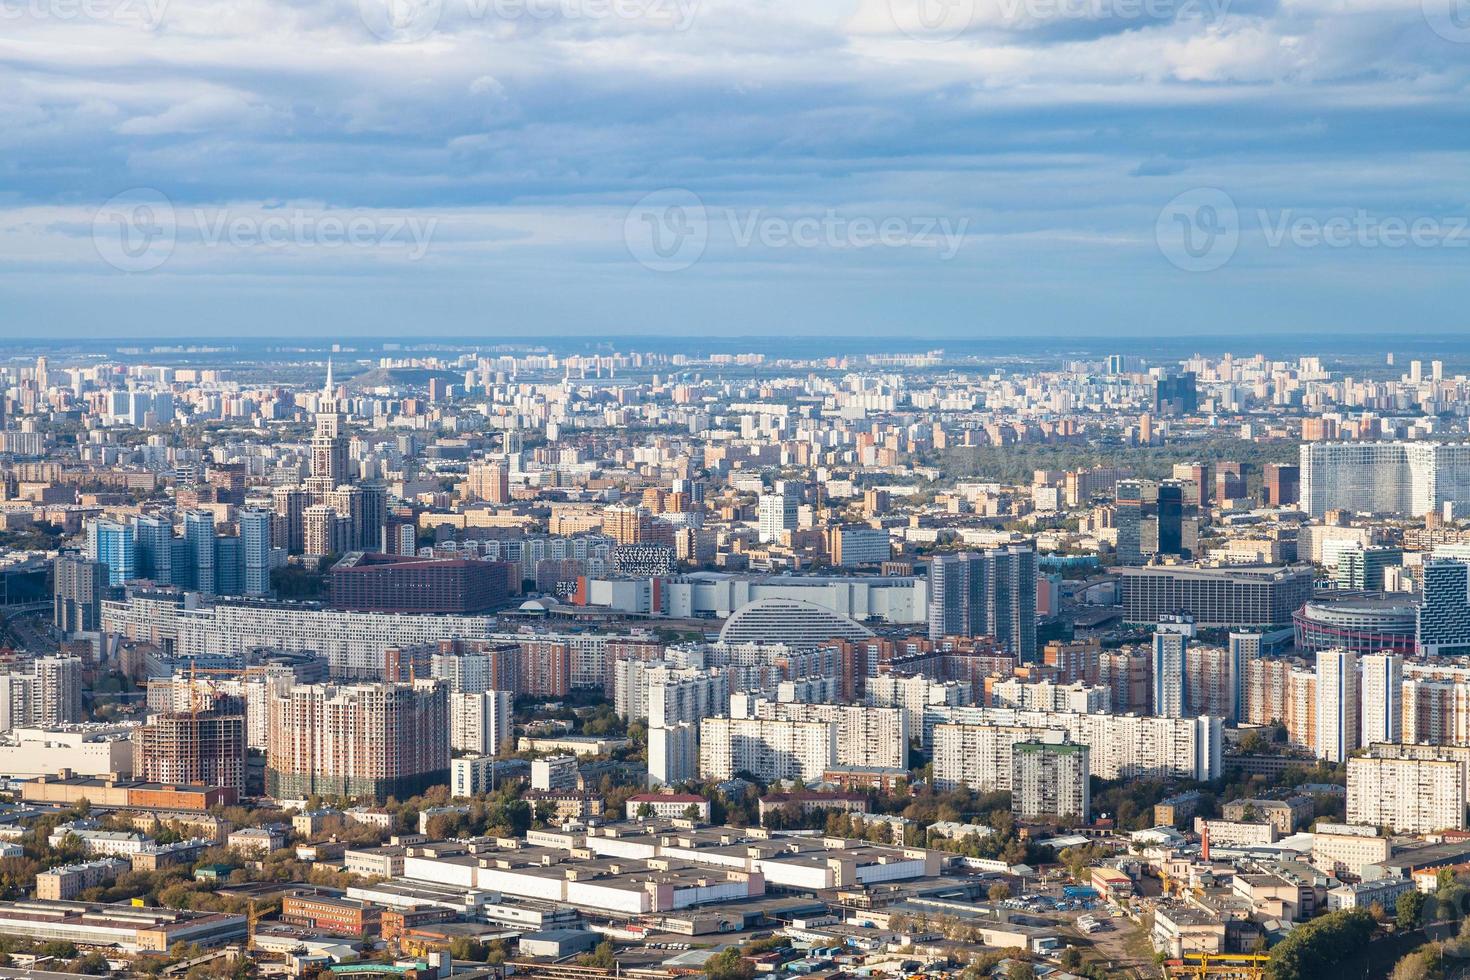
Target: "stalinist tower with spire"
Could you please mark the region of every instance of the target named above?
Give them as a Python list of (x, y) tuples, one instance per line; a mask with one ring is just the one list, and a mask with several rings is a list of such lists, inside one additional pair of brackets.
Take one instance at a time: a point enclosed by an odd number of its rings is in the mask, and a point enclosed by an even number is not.
[(343, 417), (338, 408), (336, 391), (334, 386), (332, 361), (329, 356), (325, 384), (315, 418), (315, 429), (311, 444), (310, 476), (305, 486), (318, 503), (341, 485), (348, 483), (349, 442), (344, 432)]

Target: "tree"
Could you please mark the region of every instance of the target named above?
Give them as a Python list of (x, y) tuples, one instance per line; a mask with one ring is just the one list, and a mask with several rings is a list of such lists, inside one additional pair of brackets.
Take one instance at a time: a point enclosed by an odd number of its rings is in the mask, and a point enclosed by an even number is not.
[(989, 887), (987, 894), (988, 899), (993, 902), (999, 902), (1011, 897), (1011, 889), (1009, 885), (1003, 882), (997, 882)]
[(752, 965), (744, 959), (739, 948), (732, 946), (714, 955), (705, 963), (705, 971), (710, 980), (750, 980), (754, 972)]
[(1338, 966), (1358, 961), (1377, 927), (1371, 915), (1366, 909), (1356, 908), (1336, 911), (1298, 927), (1273, 949), (1270, 955), (1270, 972), (1275, 980), (1311, 980), (1332, 975)]
[(1424, 947), (1409, 953), (1399, 960), (1392, 971), (1391, 980), (1426, 980), (1441, 975), (1438, 966), (1439, 952), (1432, 947)]
[(72, 969), (78, 974), (104, 976), (111, 972), (110, 966), (105, 956), (97, 952), (93, 952), (75, 961), (72, 965)]
[(1023, 961), (1012, 959), (1007, 965), (1005, 971), (1006, 980), (1035, 980), (1035, 971), (1031, 964)]
[(651, 817), (654, 811), (650, 803), (645, 801), (639, 804), (636, 811), (636, 815), (641, 819)]
[(1068, 946), (1061, 953), (1059, 959), (1059, 964), (1063, 970), (1070, 972), (1075, 972), (1082, 966), (1082, 955), (1079, 949), (1073, 946)]
[(1396, 904), (1396, 924), (1401, 929), (1414, 929), (1420, 924), (1421, 918), (1428, 901), (1427, 896), (1416, 890), (1411, 890), (1400, 895)]
[(616, 950), (611, 940), (604, 940), (595, 948), (593, 952), (581, 958), (580, 965), (587, 967), (609, 970), (613, 970), (616, 965)]

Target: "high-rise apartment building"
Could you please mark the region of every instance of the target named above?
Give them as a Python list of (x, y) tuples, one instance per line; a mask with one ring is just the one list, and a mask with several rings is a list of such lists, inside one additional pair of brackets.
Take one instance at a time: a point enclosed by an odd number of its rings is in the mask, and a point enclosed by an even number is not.
[(101, 601), (108, 587), (108, 565), (71, 554), (64, 554), (55, 559), (53, 566), (53, 623), (65, 635), (101, 629)]
[(1188, 645), (1188, 637), (1184, 632), (1160, 631), (1154, 634), (1152, 648), (1151, 675), (1152, 684), (1151, 711), (1155, 715), (1172, 718), (1180, 718), (1186, 715), (1189, 699), (1186, 683), (1186, 649)]
[(1388, 827), (1398, 833), (1428, 833), (1466, 828), (1466, 766), (1460, 759), (1445, 756), (1424, 758), (1371, 754), (1347, 760), (1347, 795), (1346, 816), (1349, 823)]
[(186, 558), (186, 567), (174, 569), (176, 584), (205, 595), (216, 594), (215, 559), (215, 518), (211, 511), (191, 510), (184, 513), (184, 524), (183, 551)]
[(1361, 675), (1361, 714), (1360, 743), (1364, 745), (1401, 742), (1403, 738), (1402, 706), (1404, 690), (1403, 665), (1402, 657), (1396, 654), (1376, 653), (1360, 657)]
[(757, 503), (758, 539), (761, 543), (779, 543), (786, 532), (796, 529), (800, 499), (798, 494), (783, 483), (779, 483), (774, 491), (760, 495)]
[(646, 510), (640, 506), (616, 504), (604, 508), (602, 515), (602, 532), (620, 545), (638, 544), (644, 539), (646, 527), (649, 519)]
[(979, 793), (1014, 791), (1013, 780), (1014, 773), (1013, 752), (1016, 745), (1039, 739), (1062, 740), (1066, 736), (1060, 731), (1039, 726), (996, 724), (938, 724), (933, 729), (932, 771), (936, 789), (945, 792), (959, 788), (966, 788)]
[(472, 499), (497, 504), (505, 504), (511, 501), (510, 493), (509, 470), (505, 463), (496, 461), (470, 464), (466, 488)]
[(305, 517), (305, 510), (312, 505), (311, 494), (300, 487), (277, 487), (271, 492), (275, 513), (280, 520), (277, 526), (277, 534), (274, 542), (277, 546), (285, 548), (290, 554), (300, 554), (304, 551)]
[(1017, 743), (1012, 748), (1012, 813), (1019, 820), (1044, 820), (1085, 823), (1090, 819), (1090, 771), (1088, 746), (1067, 742), (1056, 742), (1037, 739)]
[(473, 693), (449, 692), (450, 750), (485, 756), (497, 755), (511, 748), (512, 695), (510, 691), (487, 690)]
[(317, 504), (307, 507), (303, 512), (303, 550), (306, 555), (323, 556), (338, 554), (350, 550), (350, 518), (339, 514), (336, 509), (325, 504)]
[(751, 698), (753, 717), (775, 721), (821, 722), (836, 724), (836, 765), (874, 768), (907, 769), (908, 733), (903, 712), (899, 709), (868, 706), (778, 701)]
[(763, 783), (797, 779), (809, 782), (818, 780), (837, 762), (836, 724), (824, 722), (772, 721), (761, 719), (705, 718), (700, 722), (699, 771), (701, 778), (723, 781), (747, 772)]
[(97, 519), (87, 522), (86, 557), (103, 564), (108, 568), (108, 585), (119, 586), (136, 577), (135, 562), (135, 544), (132, 529), (124, 523), (110, 520)]
[(141, 780), (173, 784), (194, 784), (229, 787), (242, 796), (246, 791), (247, 728), (243, 705), (218, 705), (201, 711), (171, 712), (153, 716), (136, 732), (134, 740), (134, 777)]
[(46, 656), (16, 666), (0, 675), (0, 731), (8, 731), (18, 727), (51, 727), (82, 721), (82, 664), (79, 658), (71, 656)]
[(244, 510), (238, 516), (241, 569), (241, 594), (252, 596), (263, 596), (271, 593), (271, 567), (273, 515), (269, 512), (258, 510)]
[(698, 723), (685, 722), (665, 727), (648, 729), (648, 783), (651, 788), (679, 785), (696, 779), (698, 775), (699, 759), (698, 744)]
[(132, 521), (132, 531), (134, 539), (135, 571), (137, 577), (165, 586), (174, 584), (172, 561), (174, 539), (172, 514), (156, 514), (135, 516)]
[(1390, 443), (1358, 442), (1348, 443), (1304, 442), (1299, 449), (1300, 491), (1302, 508), (1313, 517), (1321, 517), (1332, 509), (1413, 517), (1439, 512), (1445, 503), (1470, 507), (1470, 444), (1458, 443), (1398, 442)]
[(1030, 545), (1013, 545), (979, 552), (935, 557), (929, 567), (929, 637), (936, 641), (953, 636), (991, 636), (1003, 648), (1014, 654), (1023, 662), (1036, 661), (1036, 553)]
[(1422, 571), (1422, 598), (1417, 611), (1417, 644), (1420, 656), (1435, 657), (1470, 653), (1470, 563), (1452, 559), (1430, 559), (1424, 565)]
[(1344, 650), (1318, 651), (1316, 658), (1316, 755), (1331, 762), (1342, 763), (1361, 743), (1359, 727), (1361, 718), (1359, 701), (1360, 685), (1356, 653)]
[(379, 800), (414, 796), (435, 784), (449, 782), (449, 725), (446, 687), (437, 681), (419, 680), (411, 684), (388, 683), (341, 686), (326, 684), (296, 685), (274, 696), (269, 703), (269, 746), (267, 756), (267, 792), (274, 797), (299, 798), (315, 794), (365, 797)]

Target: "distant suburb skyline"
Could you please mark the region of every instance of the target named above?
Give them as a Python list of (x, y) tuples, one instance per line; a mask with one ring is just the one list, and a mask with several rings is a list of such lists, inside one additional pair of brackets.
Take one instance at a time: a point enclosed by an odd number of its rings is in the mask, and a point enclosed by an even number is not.
[(277, 336), (791, 336), (965, 338), (1004, 336), (1407, 335), (1463, 332), (1470, 261), (1470, 24), (1449, 0), (820, 0), (240, 0), (13, 0), (0, 6), (4, 180), (0, 184), (0, 339)]

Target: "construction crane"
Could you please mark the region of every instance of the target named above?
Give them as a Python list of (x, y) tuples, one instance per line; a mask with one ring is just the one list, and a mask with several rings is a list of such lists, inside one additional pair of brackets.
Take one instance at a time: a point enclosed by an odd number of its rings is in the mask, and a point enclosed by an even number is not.
[(214, 668), (198, 668), (192, 661), (189, 666), (188, 685), (190, 712), (191, 717), (197, 718), (199, 711), (199, 694), (197, 686), (198, 675), (221, 675), (234, 679), (238, 679), (242, 673), (237, 670)]
[(1261, 954), (1239, 954), (1194, 953), (1185, 955), (1182, 959), (1165, 960), (1165, 975), (1170, 978), (1196, 978), (1200, 980), (1264, 980), (1268, 956)]

